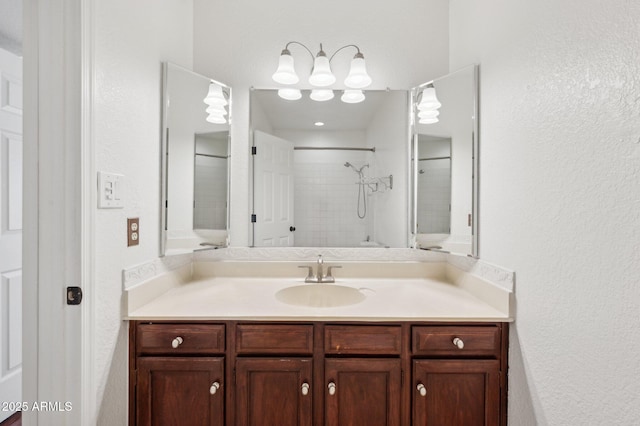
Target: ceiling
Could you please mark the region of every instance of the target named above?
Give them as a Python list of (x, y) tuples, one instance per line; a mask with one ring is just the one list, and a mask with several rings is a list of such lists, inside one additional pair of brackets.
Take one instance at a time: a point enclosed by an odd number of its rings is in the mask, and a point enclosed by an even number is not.
[(22, 55), (22, 0), (0, 0), (0, 47), (20, 56)]
[(389, 95), (388, 91), (381, 90), (377, 91), (365, 91), (366, 100), (356, 104), (348, 104), (340, 101), (341, 91), (334, 91), (335, 95), (332, 100), (321, 102), (314, 101), (309, 98), (310, 90), (303, 90), (301, 99), (294, 101), (284, 100), (277, 95), (277, 90), (269, 89), (254, 89), (251, 93), (251, 102), (257, 101), (274, 129), (303, 130), (319, 130), (313, 123), (320, 121), (326, 124), (320, 128), (324, 130), (361, 130), (367, 128), (376, 112), (385, 99)]

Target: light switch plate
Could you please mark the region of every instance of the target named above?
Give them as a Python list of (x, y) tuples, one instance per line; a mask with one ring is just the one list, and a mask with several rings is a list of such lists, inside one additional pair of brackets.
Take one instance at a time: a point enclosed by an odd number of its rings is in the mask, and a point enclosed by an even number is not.
[(98, 208), (105, 209), (120, 208), (124, 208), (123, 192), (124, 176), (119, 174), (102, 172), (98, 172)]

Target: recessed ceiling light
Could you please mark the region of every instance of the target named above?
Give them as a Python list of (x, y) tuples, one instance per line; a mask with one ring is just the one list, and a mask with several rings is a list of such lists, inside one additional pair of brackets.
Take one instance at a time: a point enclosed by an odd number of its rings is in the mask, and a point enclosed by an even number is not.
[(318, 122), (313, 123), (316, 125), (314, 126), (324, 126), (325, 123), (323, 122), (318, 121)]

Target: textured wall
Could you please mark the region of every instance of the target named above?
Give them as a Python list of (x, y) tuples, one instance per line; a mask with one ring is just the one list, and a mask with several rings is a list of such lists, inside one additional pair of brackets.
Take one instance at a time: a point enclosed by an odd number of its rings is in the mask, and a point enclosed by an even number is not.
[[(100, 425), (125, 425), (127, 416), (127, 325), (122, 320), (122, 269), (157, 257), (159, 244), (159, 175), (161, 62), (167, 60), (190, 68), (192, 60), (192, 2), (188, 0), (174, 0), (159, 2), (144, 0), (133, 2), (117, 0), (106, 2), (94, 1), (95, 49), (95, 96), (93, 100), (95, 155), (96, 170), (125, 174), (125, 209), (97, 210), (95, 221), (95, 374)], [(126, 221), (128, 217), (140, 217), (140, 246), (126, 248)]]
[[(219, 0), (194, 0), (194, 68), (198, 72), (224, 82), (233, 87), (233, 105), (231, 185), (231, 212), (249, 212), (248, 180), (249, 160), (248, 147), (249, 87), (267, 88), (276, 87), (271, 77), (277, 66), (279, 54), (288, 41), (295, 40), (308, 45), (315, 53), (321, 42), (328, 54), (344, 44), (358, 44), (366, 58), (368, 71), (373, 79), (372, 89), (405, 89), (448, 73), (448, 2), (443, 0), (401, 0), (393, 2), (377, 2), (374, 7), (366, 0), (312, 2), (295, 0), (280, 0), (265, 2), (246, 0), (223, 1)], [(231, 217), (231, 245), (248, 245), (249, 216), (241, 213)], [(348, 72), (348, 64), (355, 51), (347, 50), (334, 58), (332, 66), (340, 84)], [(302, 81), (303, 70), (311, 70), (311, 56), (295, 44), (290, 48)]]
[(489, 0), (485, 1), (451, 0), (451, 70), (475, 61), (480, 64), (481, 91), (480, 254), (483, 259), (516, 270), (517, 320), (511, 334), (509, 412), (511, 425), (636, 425), (640, 416), (640, 285), (640, 61), (640, 3), (626, 0), (563, 0)]

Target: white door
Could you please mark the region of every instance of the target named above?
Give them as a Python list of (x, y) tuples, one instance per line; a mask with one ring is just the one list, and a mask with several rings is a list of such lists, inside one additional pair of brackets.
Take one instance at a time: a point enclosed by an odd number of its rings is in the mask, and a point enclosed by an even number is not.
[(256, 151), (254, 158), (254, 212), (256, 219), (254, 226), (254, 246), (294, 246), (294, 213), (293, 143), (289, 141), (258, 131), (254, 131), (254, 144)]
[[(22, 59), (7, 51), (0, 49), (0, 332), (1, 340), (0, 363), (0, 402), (19, 402), (22, 398), (21, 384), (22, 368), (22, 250)], [(14, 412), (0, 410), (0, 422), (10, 416)]]

